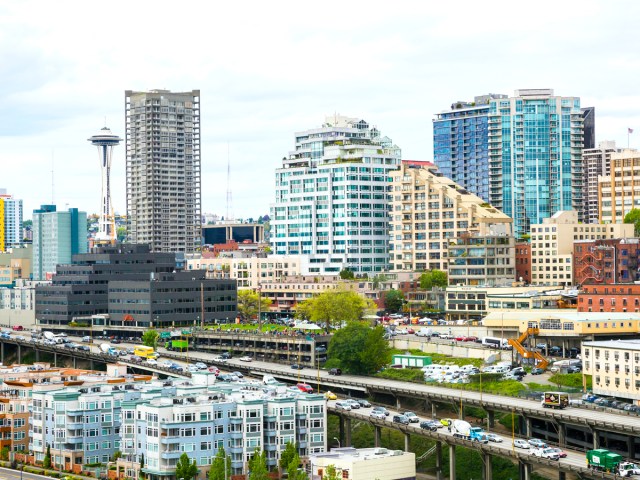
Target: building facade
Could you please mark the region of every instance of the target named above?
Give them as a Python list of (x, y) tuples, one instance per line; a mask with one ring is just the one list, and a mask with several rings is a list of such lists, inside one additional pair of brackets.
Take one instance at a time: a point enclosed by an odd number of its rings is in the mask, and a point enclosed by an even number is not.
[(610, 171), (608, 176), (598, 178), (598, 189), (600, 210), (599, 223), (622, 223), (626, 214), (632, 209), (640, 207), (640, 151), (631, 149), (625, 149), (620, 152), (611, 152)]
[(200, 146), (200, 91), (182, 92), (171, 92), (167, 90), (153, 90), (149, 92), (125, 91), (126, 129), (126, 165), (128, 233), (130, 242), (149, 244), (153, 252), (194, 252), (201, 244), (201, 169)]
[(451, 180), (441, 175), (434, 168), (422, 168), (415, 163), (403, 163), (400, 169), (391, 173), (391, 202), (390, 241), (391, 271), (422, 271), (432, 269), (447, 271), (450, 265), (449, 252), (449, 245), (463, 234), (486, 236), (512, 236), (512, 223), (511, 219)]
[(584, 189), (583, 198), (583, 218), (585, 223), (600, 223), (599, 182), (599, 177), (608, 177), (610, 174), (611, 154), (621, 151), (616, 148), (615, 141), (604, 141), (599, 143), (598, 148), (591, 148), (583, 150), (583, 185)]
[(640, 238), (622, 238), (618, 239), (586, 240), (575, 242), (573, 246), (574, 283), (578, 285), (591, 284), (606, 284), (629, 283), (640, 280), (640, 272), (638, 266), (638, 261), (640, 257)]
[(633, 237), (633, 224), (592, 225), (580, 223), (577, 211), (561, 211), (544, 220), (542, 224), (531, 226), (531, 285), (553, 285), (570, 286), (575, 285), (573, 274), (573, 259), (574, 243), (581, 240), (618, 239)]
[(529, 242), (517, 242), (515, 245), (515, 259), (516, 281), (526, 284), (531, 284), (531, 246)]
[(540, 224), (543, 220), (562, 210), (577, 210), (582, 217), (582, 170), (583, 118), (578, 97), (567, 97), (555, 96), (552, 89), (525, 89), (516, 91), (514, 96), (507, 99), (490, 99), (489, 122), (489, 157), (490, 203), (513, 219), (516, 238), (529, 232), (531, 225)]
[(271, 216), (271, 241), (274, 253), (281, 255), (309, 255), (312, 266), (316, 268), (318, 274), (337, 274), (346, 267), (359, 274), (380, 272), (388, 268), (388, 206), (387, 179), (389, 171), (396, 169), (400, 163), (400, 149), (387, 137), (382, 137), (378, 130), (363, 120), (338, 116), (328, 117), (322, 127), (296, 133), (295, 150), (283, 159), (281, 168), (276, 169), (276, 193)]
[(224, 223), (210, 225), (203, 225), (202, 230), (203, 244), (208, 245), (224, 244), (231, 240), (240, 243), (248, 241), (251, 243), (264, 243), (264, 225), (257, 223)]
[(5, 251), (11, 248), (19, 247), (23, 242), (22, 232), (23, 214), (23, 201), (20, 199), (16, 199), (11, 195), (7, 194), (6, 189), (0, 189), (0, 251)]
[(594, 394), (610, 396), (632, 400), (634, 404), (640, 405), (640, 340), (635, 339), (631, 340), (609, 340), (585, 342), (582, 345), (582, 356), (583, 374), (592, 376), (592, 389)]
[(589, 284), (583, 286), (579, 293), (577, 308), (579, 312), (640, 312), (640, 285), (636, 284), (615, 284), (599, 285)]
[(436, 114), (433, 124), (434, 161), (441, 173), (485, 201), (489, 202), (489, 172), (488, 127), (489, 105), (490, 99), (504, 99), (507, 95), (495, 94), (490, 94), (475, 97), (473, 102), (456, 102), (452, 104), (450, 110)]
[(385, 448), (361, 448), (346, 447), (334, 449), (330, 451), (311, 455), (309, 463), (311, 470), (311, 478), (325, 478), (327, 467), (332, 466), (336, 469), (338, 477), (345, 480), (412, 480), (416, 479), (415, 453), (396, 450), (389, 450)]
[(70, 263), (73, 255), (86, 253), (88, 248), (87, 239), (87, 214), (75, 208), (71, 208), (67, 211), (57, 211), (56, 205), (42, 205), (41, 208), (33, 211), (33, 255), (32, 268), (34, 280), (45, 280), (55, 273), (57, 264)]
[(515, 279), (515, 240), (513, 236), (482, 235), (462, 234), (455, 239), (455, 243), (450, 242), (448, 249), (449, 266), (448, 271), (449, 285), (491, 286), (512, 285)]

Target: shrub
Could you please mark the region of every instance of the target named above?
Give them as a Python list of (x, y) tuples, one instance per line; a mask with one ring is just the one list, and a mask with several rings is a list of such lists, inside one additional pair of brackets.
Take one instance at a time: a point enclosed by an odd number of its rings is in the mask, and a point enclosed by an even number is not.
[(406, 381), (424, 384), (424, 372), (419, 369), (404, 368), (406, 369), (396, 369), (390, 368), (376, 374), (375, 376), (388, 379)]

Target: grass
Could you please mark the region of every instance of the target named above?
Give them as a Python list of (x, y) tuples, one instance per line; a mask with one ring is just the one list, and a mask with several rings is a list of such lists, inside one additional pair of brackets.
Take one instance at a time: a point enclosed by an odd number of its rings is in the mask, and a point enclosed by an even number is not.
[(415, 383), (424, 384), (424, 372), (419, 369), (415, 369), (407, 368), (405, 369), (386, 369), (381, 372), (375, 374), (376, 377), (390, 379), (395, 380), (406, 381)]
[[(549, 382), (557, 385), (562, 386), (579, 389), (583, 389), (583, 377), (582, 373), (576, 373), (566, 374), (556, 373), (549, 378)], [(592, 376), (586, 376), (586, 388), (591, 390), (592, 386)]]
[[(519, 394), (527, 389), (525, 385), (515, 380), (501, 380), (503, 381), (482, 382), (482, 393), (488, 393), (509, 396), (519, 396)], [(465, 390), (480, 391), (480, 383), (470, 383), (468, 384), (446, 384), (446, 387), (454, 389)]]

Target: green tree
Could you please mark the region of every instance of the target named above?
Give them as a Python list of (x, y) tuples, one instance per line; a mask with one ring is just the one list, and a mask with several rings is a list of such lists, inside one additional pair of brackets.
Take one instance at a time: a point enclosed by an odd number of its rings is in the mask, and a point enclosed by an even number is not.
[(124, 241), (127, 235), (127, 228), (124, 226), (118, 226), (116, 230), (116, 236), (118, 241), (120, 242)]
[(117, 461), (117, 459), (122, 457), (122, 452), (118, 450), (119, 451), (114, 452), (113, 456), (112, 457), (112, 461), (115, 462)]
[(329, 345), (328, 356), (330, 361), (336, 361), (345, 372), (356, 374), (370, 374), (379, 370), (383, 366), (389, 363), (391, 350), (387, 342), (384, 338), (384, 328), (380, 326), (372, 328), (360, 322), (353, 322), (336, 331)]
[(237, 298), (238, 313), (243, 320), (249, 320), (257, 316), (259, 309), (259, 301), (260, 303), (260, 310), (263, 312), (267, 311), (272, 302), (270, 298), (261, 297), (258, 292), (248, 289), (238, 290), (238, 300)]
[(283, 470), (287, 469), (292, 460), (297, 454), (297, 447), (295, 443), (291, 442), (287, 442), (285, 449), (281, 454), (279, 465), (280, 469)]
[(337, 470), (335, 466), (333, 465), (328, 465), (326, 469), (322, 478), (322, 480), (341, 480), (341, 475), (339, 475)]
[(378, 289), (382, 283), (386, 282), (388, 279), (386, 275), (382, 274), (378, 274), (373, 277), (373, 287), (374, 289)]
[(366, 311), (375, 309), (375, 305), (372, 301), (365, 298), (353, 291), (344, 289), (326, 291), (310, 299), (304, 301), (299, 304), (296, 313), (296, 318), (305, 318), (318, 323), (325, 323), (327, 331), (333, 326), (340, 326), (343, 322), (347, 323), (360, 320)]
[(640, 236), (640, 209), (633, 208), (625, 216), (623, 222), (626, 224), (634, 224), (634, 236)]
[(176, 470), (175, 475), (177, 479), (189, 480), (193, 478), (197, 475), (198, 471), (197, 465), (195, 460), (191, 461), (188, 456), (187, 453), (183, 453), (179, 458), (176, 465)]
[(300, 469), (300, 456), (296, 453), (289, 463), (287, 468), (288, 480), (309, 480), (308, 475), (304, 471)]
[[(230, 480), (232, 472), (231, 469), (231, 456), (226, 454), (224, 447), (220, 447), (213, 461), (209, 474), (209, 480)], [(226, 477), (225, 474), (225, 467), (226, 469)]]
[(158, 340), (160, 335), (158, 331), (154, 329), (149, 329), (144, 332), (142, 336), (142, 341), (143, 345), (155, 348), (157, 348)]
[(446, 272), (439, 270), (436, 269), (423, 272), (420, 277), (420, 288), (430, 290), (434, 287), (446, 288), (448, 284), (448, 277)]
[(1, 451), (0, 449), (0, 459), (5, 460), (5, 461), (9, 459), (9, 448), (7, 447), (3, 447)]
[(399, 290), (392, 289), (384, 292), (384, 301), (385, 309), (393, 312), (397, 312), (401, 310), (404, 303), (404, 296), (403, 292)]
[(353, 280), (355, 279), (355, 275), (353, 271), (347, 268), (344, 268), (344, 269), (340, 271), (340, 278), (344, 280)]
[(52, 464), (51, 457), (50, 446), (51, 445), (47, 444), (46, 453), (43, 460), (43, 466), (46, 470), (47, 469), (51, 468)]
[(248, 465), (250, 474), (248, 480), (268, 480), (268, 471), (266, 459), (266, 453), (264, 452), (261, 453), (257, 447), (252, 458), (249, 460)]
[(145, 461), (144, 454), (141, 454), (140, 457), (140, 478), (144, 479), (146, 477), (146, 473), (143, 470), (145, 466)]

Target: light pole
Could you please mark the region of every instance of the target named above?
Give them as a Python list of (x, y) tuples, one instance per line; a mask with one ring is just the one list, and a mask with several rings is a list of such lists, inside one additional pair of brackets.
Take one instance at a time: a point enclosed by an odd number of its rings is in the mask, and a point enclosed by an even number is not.
[(257, 291), (258, 295), (258, 321), (259, 327), (258, 331), (261, 332), (262, 330), (261, 308), (261, 285), (262, 284), (258, 283)]
[(340, 440), (336, 437), (334, 437), (332, 438), (338, 442), (338, 446), (340, 446), (337, 448), (341, 448), (341, 444)]

